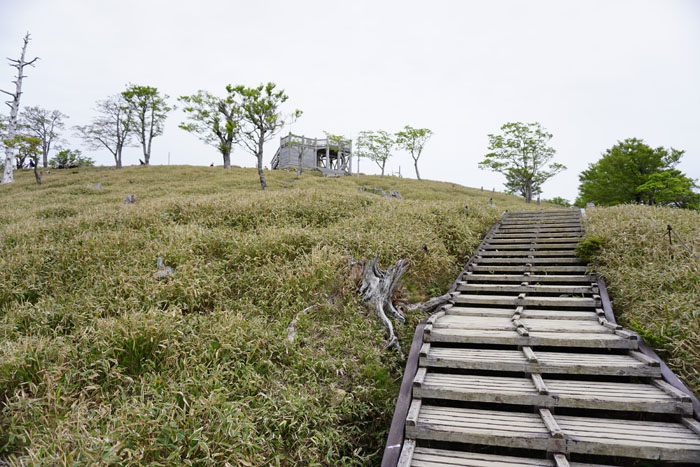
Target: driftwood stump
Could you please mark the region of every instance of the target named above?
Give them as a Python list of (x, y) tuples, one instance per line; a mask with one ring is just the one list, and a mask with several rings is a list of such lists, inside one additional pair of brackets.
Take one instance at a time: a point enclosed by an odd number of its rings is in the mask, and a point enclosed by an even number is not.
[(400, 260), (393, 266), (385, 270), (381, 269), (378, 264), (378, 258), (375, 256), (365, 267), (362, 276), (362, 282), (359, 293), (364, 301), (374, 307), (376, 313), (389, 332), (389, 340), (384, 348), (396, 347), (401, 357), (404, 358), (399, 342), (394, 332), (393, 325), (386, 313), (402, 322), (405, 322), (405, 317), (403, 313), (395, 308), (392, 302), (392, 298), (395, 290), (398, 286), (399, 279), (405, 271), (408, 265), (408, 261), (404, 259)]

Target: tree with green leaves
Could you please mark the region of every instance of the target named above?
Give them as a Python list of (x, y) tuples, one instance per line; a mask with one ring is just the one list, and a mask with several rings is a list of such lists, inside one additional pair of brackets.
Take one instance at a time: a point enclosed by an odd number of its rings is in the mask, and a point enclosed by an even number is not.
[(40, 185), (42, 174), (38, 172), (39, 158), (42, 142), (40, 139), (26, 135), (15, 135), (13, 138), (4, 140), (4, 144), (8, 147), (10, 147), (16, 151), (17, 168), (19, 169), (24, 168), (24, 164), (26, 160), (31, 160), (34, 171), (35, 179), (37, 184)]
[(526, 202), (530, 203), (535, 195), (541, 194), (541, 188), (543, 183), (566, 168), (564, 165), (551, 161), (556, 151), (548, 144), (552, 137), (539, 123), (508, 122), (501, 127), (502, 134), (489, 134), (489, 152), (479, 164), (480, 168), (502, 173), (506, 178), (506, 190), (510, 193), (517, 193), (524, 197)]
[(223, 165), (225, 169), (231, 169), (231, 154), (234, 144), (239, 141), (241, 116), (239, 104), (236, 99), (238, 95), (229, 84), (227, 88), (227, 95), (222, 98), (213, 95), (206, 91), (200, 90), (195, 94), (188, 96), (181, 96), (178, 100), (184, 104), (183, 110), (189, 121), (180, 123), (179, 128), (196, 135), (204, 142), (215, 147), (223, 155)]
[(113, 155), (117, 169), (122, 168), (122, 154), (123, 148), (132, 145), (131, 110), (120, 93), (103, 100), (97, 101), (97, 110), (98, 114), (89, 125), (75, 127), (79, 136), (83, 139), (90, 149), (96, 150), (104, 147)]
[(83, 156), (80, 150), (76, 149), (73, 150), (69, 149), (63, 149), (56, 154), (50, 161), (49, 164), (51, 168), (62, 169), (94, 166), (94, 161), (89, 157)]
[(125, 101), (131, 111), (131, 119), (130, 125), (137, 135), (143, 150), (144, 160), (139, 162), (143, 165), (149, 165), (153, 138), (163, 134), (164, 124), (169, 112), (174, 109), (167, 102), (169, 96), (166, 94), (161, 95), (158, 89), (154, 87), (131, 84), (121, 93)]
[(418, 161), (422, 153), (425, 144), (432, 135), (433, 132), (429, 129), (425, 128), (414, 128), (408, 125), (406, 125), (403, 130), (400, 131), (395, 134), (396, 140), (396, 144), (401, 148), (408, 151), (414, 161), (414, 165), (417, 179), (421, 180), (418, 168)]
[(261, 186), (263, 190), (267, 187), (263, 171), (263, 151), (264, 143), (270, 140), (288, 123), (300, 117), (303, 112), (296, 110), (290, 115), (286, 116), (281, 113), (280, 106), (289, 99), (283, 90), (275, 91), (276, 84), (270, 82), (256, 87), (234, 86), (227, 86), (228, 93), (239, 97), (240, 123), (241, 123), (240, 142), (247, 150), (257, 158), (257, 168)]
[(582, 206), (592, 202), (598, 205), (613, 205), (625, 203), (668, 204), (685, 206), (693, 197), (694, 182), (675, 168), (685, 151), (661, 147), (653, 148), (636, 138), (628, 138), (607, 149), (600, 160), (589, 165), (579, 176), (579, 195), (575, 205)]
[(359, 157), (363, 157), (374, 161), (381, 170), (381, 176), (384, 177), (386, 162), (392, 155), (391, 153), (395, 143), (393, 135), (384, 130), (370, 131), (361, 131), (358, 140), (356, 151)]
[[(8, 121), (7, 129), (5, 133), (5, 138), (10, 141), (16, 136), (18, 123), (18, 116), (22, 91), (23, 78), (27, 77), (23, 74), (25, 66), (33, 66), (38, 58), (35, 58), (29, 61), (25, 60), (26, 50), (31, 37), (28, 32), (23, 39), (23, 45), (19, 59), (8, 59), (11, 67), (17, 68), (17, 74), (14, 81), (15, 87), (15, 92), (7, 91), (0, 89), (1, 92), (11, 97), (11, 100), (5, 103), (10, 107), (10, 115)], [(11, 145), (5, 145), (6, 156), (3, 171), (2, 184), (14, 182), (13, 166), (15, 148)]]
[(65, 120), (68, 116), (57, 110), (50, 110), (42, 108), (38, 106), (31, 106), (24, 109), (21, 115), (21, 121), (26, 133), (40, 140), (41, 144), (42, 162), (44, 168), (48, 167), (49, 154), (54, 143), (60, 140), (60, 131), (64, 129), (65, 125)]

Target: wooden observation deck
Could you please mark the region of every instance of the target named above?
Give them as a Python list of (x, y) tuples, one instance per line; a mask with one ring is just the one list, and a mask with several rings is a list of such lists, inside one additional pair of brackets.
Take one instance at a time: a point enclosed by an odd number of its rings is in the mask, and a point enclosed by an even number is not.
[(301, 160), (302, 169), (316, 169), (327, 175), (343, 175), (350, 174), (352, 170), (352, 141), (348, 139), (335, 138), (331, 137), (320, 139), (290, 134), (280, 138), (280, 146), (271, 162), (271, 169), (298, 168)]

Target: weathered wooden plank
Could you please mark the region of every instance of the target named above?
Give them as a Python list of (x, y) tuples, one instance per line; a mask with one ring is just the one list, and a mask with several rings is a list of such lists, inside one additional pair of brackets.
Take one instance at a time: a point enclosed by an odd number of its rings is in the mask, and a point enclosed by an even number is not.
[(577, 240), (570, 238), (554, 238), (550, 237), (545, 239), (541, 239), (541, 241), (535, 238), (520, 239), (504, 238), (500, 239), (492, 235), (487, 241), (489, 245), (509, 245), (527, 243), (529, 244), (534, 243), (544, 243), (548, 244), (561, 243), (568, 243), (577, 242)]
[[(528, 293), (572, 294), (590, 294), (594, 293), (594, 288), (589, 285), (529, 285), (525, 286), (521, 285), (499, 284), (485, 284), (463, 283), (457, 286), (457, 290), (463, 292), (496, 292), (519, 293), (523, 292)], [(529, 280), (526, 275), (523, 280)]]
[(565, 249), (575, 249), (578, 245), (578, 243), (540, 243), (534, 242), (512, 243), (491, 244), (487, 242), (482, 245), (483, 250), (501, 250), (505, 251), (514, 250), (528, 250), (533, 249), (537, 251), (543, 251)]
[(471, 467), (553, 467), (552, 461), (545, 459), (505, 456), (472, 452), (436, 449), (434, 448), (416, 447), (414, 453), (414, 460), (413, 467), (448, 467), (452, 466)]
[(611, 419), (600, 419), (584, 417), (557, 416), (556, 419), (567, 438), (567, 449), (573, 453), (592, 454), (683, 462), (700, 462), (700, 436), (681, 424), (673, 423)]
[(582, 264), (587, 264), (581, 259), (576, 257), (572, 258), (553, 258), (531, 257), (514, 258), (508, 257), (477, 257), (476, 263), (480, 265), (495, 264), (548, 264), (555, 263), (559, 265), (566, 265), (573, 264), (577, 265)]
[(529, 363), (521, 352), (508, 350), (486, 349), (455, 349), (430, 346), (425, 354), (420, 357), (420, 366), (483, 370), (504, 371), (549, 374), (578, 374), (603, 375), (660, 377), (660, 367), (651, 367), (627, 355), (573, 354), (545, 352), (538, 352), (538, 363)]
[(601, 306), (600, 300), (589, 297), (535, 297), (527, 296), (523, 298), (503, 295), (478, 295), (462, 293), (458, 293), (453, 297), (454, 303), (493, 305), (509, 305), (516, 306), (520, 305), (527, 306), (572, 307), (597, 307)]
[(531, 256), (535, 257), (554, 258), (575, 256), (575, 250), (546, 250), (542, 251), (532, 250), (488, 250), (482, 249), (477, 252), (478, 255), (482, 257), (527, 257)]
[(463, 283), (470, 283), (474, 281), (505, 282), (519, 282), (528, 281), (532, 284), (545, 283), (582, 283), (589, 284), (595, 281), (595, 276), (586, 274), (580, 275), (539, 275), (533, 274), (528, 276), (521, 274), (481, 274), (467, 273), (464, 277)]
[(625, 349), (634, 350), (638, 348), (638, 341), (621, 337), (611, 333), (605, 334), (592, 334), (541, 332), (528, 331), (528, 335), (521, 335), (515, 329), (511, 331), (433, 328), (425, 339), (433, 343), (491, 344), (498, 345), (569, 347), (616, 349)]
[(565, 273), (584, 273), (588, 270), (587, 266), (562, 266), (534, 265), (531, 267), (519, 265), (509, 265), (505, 266), (499, 265), (488, 265), (472, 264), (469, 269), (470, 271), (479, 272), (489, 272), (493, 273), (504, 272), (548, 272), (559, 275)]
[(559, 407), (661, 413), (688, 415), (692, 414), (692, 404), (672, 397), (650, 384), (621, 383), (586, 381), (544, 379), (538, 374), (532, 374), (531, 379), (497, 376), (444, 374), (428, 371), (419, 386), (414, 386), (414, 397), (461, 401), (497, 403), (552, 408)]
[(405, 439), (403, 446), (402, 451), (397, 464), (397, 467), (409, 467), (413, 465), (412, 462), (416, 446), (415, 440), (409, 439)]

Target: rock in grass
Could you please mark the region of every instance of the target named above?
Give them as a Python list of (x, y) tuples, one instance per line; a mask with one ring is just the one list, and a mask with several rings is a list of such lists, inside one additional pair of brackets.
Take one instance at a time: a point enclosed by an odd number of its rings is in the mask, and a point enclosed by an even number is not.
[(169, 266), (164, 266), (163, 258), (159, 257), (157, 260), (157, 265), (158, 269), (155, 273), (155, 278), (160, 280), (168, 277), (173, 275), (174, 273), (173, 269)]
[(136, 198), (134, 194), (128, 194), (124, 200), (124, 204), (134, 204), (136, 200)]

